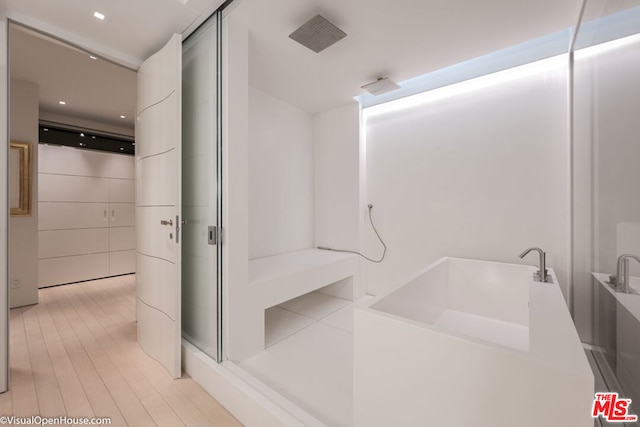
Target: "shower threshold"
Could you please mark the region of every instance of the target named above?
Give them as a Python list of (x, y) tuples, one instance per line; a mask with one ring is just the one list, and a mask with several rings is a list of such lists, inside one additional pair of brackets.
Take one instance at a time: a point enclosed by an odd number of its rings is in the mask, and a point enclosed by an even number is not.
[[(587, 358), (594, 374), (595, 388), (596, 392), (617, 392), (623, 395), (622, 389), (614, 373), (606, 359), (603, 350), (595, 346), (583, 344)], [(621, 422), (611, 423), (601, 418), (596, 418), (594, 421), (594, 427), (606, 427), (610, 426), (625, 427), (631, 427), (638, 424), (620, 423)]]

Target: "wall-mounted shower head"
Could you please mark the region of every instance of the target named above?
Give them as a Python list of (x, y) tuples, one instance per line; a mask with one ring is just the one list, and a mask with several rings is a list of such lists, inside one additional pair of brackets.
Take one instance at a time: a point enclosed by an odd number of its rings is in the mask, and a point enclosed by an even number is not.
[(377, 96), (400, 88), (400, 86), (394, 81), (388, 77), (381, 77), (375, 81), (360, 87), (375, 96)]
[(337, 27), (322, 16), (318, 14), (289, 35), (289, 38), (318, 53), (345, 37), (346, 33)]

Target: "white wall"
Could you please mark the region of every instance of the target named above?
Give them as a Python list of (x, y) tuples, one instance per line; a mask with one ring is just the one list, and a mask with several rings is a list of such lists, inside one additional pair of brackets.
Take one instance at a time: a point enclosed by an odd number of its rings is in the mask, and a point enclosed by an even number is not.
[(223, 150), (226, 154), (223, 158), (223, 217), (224, 221), (223, 268), (223, 289), (225, 312), (224, 331), (223, 335), (225, 356), (232, 360), (242, 360), (252, 352), (249, 341), (243, 340), (246, 331), (247, 316), (250, 312), (251, 293), (248, 284), (249, 238), (248, 232), (249, 226), (249, 173), (248, 169), (249, 143), (248, 131), (249, 103), (249, 79), (248, 75), (249, 43), (248, 29), (234, 19), (232, 14), (224, 18), (223, 31), (224, 49), (223, 56), (228, 59), (224, 61), (223, 104), (224, 117), (223, 133)]
[(249, 258), (253, 259), (310, 248), (313, 243), (313, 176), (314, 172), (313, 155), (313, 120), (310, 114), (284, 102), (254, 87), (249, 87)]
[[(615, 275), (618, 244), (617, 227), (620, 222), (640, 222), (640, 200), (638, 196), (640, 145), (637, 141), (640, 133), (640, 122), (636, 114), (640, 109), (640, 81), (636, 72), (640, 68), (640, 39), (607, 51), (599, 47), (576, 52), (574, 78), (574, 231), (574, 318), (582, 340), (591, 343), (592, 293), (591, 271)], [(629, 250), (633, 245), (626, 244), (626, 251), (637, 252), (640, 245), (636, 240), (635, 250)], [(640, 270), (632, 261), (632, 274), (637, 275)]]
[(38, 107), (39, 101), (37, 84), (19, 80), (11, 79), (10, 90), (10, 137), (11, 141), (26, 142), (31, 144), (32, 165), (31, 175), (32, 179), (32, 209), (31, 216), (25, 217), (10, 217), (9, 250), (9, 284), (19, 281), (19, 287), (10, 286), (10, 307), (16, 307), (38, 303), (38, 231), (38, 181), (37, 176), (38, 164)]
[[(382, 264), (367, 264), (368, 292), (377, 294), (403, 283), (416, 271), (442, 256), (450, 256), (517, 263), (538, 264), (538, 259), (532, 254), (522, 261), (517, 256), (528, 246), (538, 246), (547, 252), (547, 264), (556, 270), (566, 298), (569, 261), (569, 179), (566, 58), (561, 58), (551, 70), (511, 80), (502, 75), (489, 87), (470, 89), (445, 98), (442, 89), (431, 94), (433, 102), (373, 116), (366, 112), (367, 201), (375, 205), (375, 219), (379, 230), (389, 247), (387, 258)], [(376, 237), (369, 232), (368, 251), (380, 250)]]
[(315, 209), (315, 246), (326, 246), (334, 248), (359, 249), (359, 224), (361, 204), (360, 195), (361, 195), (360, 182), (359, 105), (355, 103), (314, 115), (314, 147), (315, 191), (314, 195)]
[(360, 187), (359, 106), (355, 103), (312, 116), (308, 113), (284, 102), (250, 85), (249, 90), (249, 253), (250, 259), (285, 253), (321, 245), (336, 248), (359, 249)]
[[(363, 181), (361, 175), (364, 168), (360, 140), (360, 107), (355, 103), (314, 115), (314, 157), (314, 247), (321, 246), (339, 249), (362, 251), (362, 224), (365, 217)], [(348, 299), (361, 296), (365, 294), (364, 271), (364, 261), (359, 259), (359, 274), (353, 278), (353, 292), (339, 282), (334, 286), (323, 288), (321, 292)]]

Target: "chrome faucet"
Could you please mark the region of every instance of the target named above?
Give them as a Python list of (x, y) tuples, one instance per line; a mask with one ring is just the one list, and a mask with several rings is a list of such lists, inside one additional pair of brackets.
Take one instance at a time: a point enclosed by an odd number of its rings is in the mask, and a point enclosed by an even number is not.
[[(617, 261), (616, 282), (615, 284), (619, 287), (622, 285), (622, 292), (627, 293), (631, 293), (629, 274), (629, 259), (634, 259), (640, 263), (640, 257), (635, 255), (629, 254), (623, 254), (618, 257)], [(620, 289), (616, 289), (617, 291)]]
[(536, 272), (534, 276), (541, 282), (552, 282), (551, 276), (547, 274), (548, 272), (546, 268), (546, 253), (539, 248), (535, 247), (531, 247), (522, 252), (519, 256), (519, 258), (524, 258), (528, 253), (532, 251), (536, 251), (539, 253), (540, 267), (538, 272)]

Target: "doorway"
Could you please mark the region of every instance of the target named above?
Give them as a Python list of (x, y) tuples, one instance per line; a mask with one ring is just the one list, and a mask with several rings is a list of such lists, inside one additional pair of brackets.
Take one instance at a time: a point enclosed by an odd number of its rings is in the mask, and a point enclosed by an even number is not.
[[(10, 187), (19, 191), (24, 186), (30, 195), (29, 207), (18, 215), (11, 214), (9, 256), (10, 307), (15, 307), (38, 303), (38, 288), (135, 272), (134, 181), (133, 156), (123, 154), (133, 148), (136, 82), (136, 72), (119, 66), (30, 29), (11, 23), (9, 33), (10, 85), (10, 141), (23, 144), (31, 161), (23, 165), (28, 169), (20, 182), (14, 172), (10, 179)], [(105, 146), (114, 146), (112, 152), (104, 151)]]
[[(126, 153), (133, 154), (134, 117), (146, 119), (160, 103), (153, 103), (147, 108), (136, 107), (137, 71), (121, 67), (97, 56), (16, 24), (11, 24), (12, 81), (16, 81), (13, 100), (28, 101), (26, 126), (32, 132), (24, 138), (31, 146), (33, 179), (32, 184), (32, 209), (28, 217), (30, 238), (16, 236), (15, 242), (30, 242), (31, 263), (16, 251), (9, 261), (17, 258), (34, 277), (27, 281), (20, 277), (20, 268), (13, 267), (10, 274), (18, 278), (16, 289), (29, 291), (27, 297), (11, 306), (23, 306), (37, 303), (39, 287), (132, 273), (131, 263), (122, 258), (131, 254), (139, 260), (145, 256), (133, 235), (145, 236), (144, 230), (136, 233), (134, 218), (147, 209), (149, 194), (166, 194), (169, 185), (148, 193), (149, 186), (138, 186), (138, 201), (134, 195), (137, 164)], [(184, 289), (184, 337), (215, 359), (220, 360), (220, 272), (221, 252), (218, 245), (221, 216), (219, 165), (221, 161), (218, 93), (220, 60), (218, 15), (214, 15), (182, 45), (176, 45), (184, 59), (183, 96), (176, 92), (177, 97), (185, 106), (182, 130), (184, 145), (183, 159), (182, 221), (175, 217), (176, 232), (167, 234), (177, 243), (180, 229), (180, 245), (187, 261), (182, 270), (182, 278), (187, 285)], [(148, 165), (160, 159), (160, 153), (143, 152), (141, 144), (137, 160)], [(108, 142), (116, 143), (115, 153), (99, 153), (89, 149)], [(71, 144), (55, 142), (52, 134), (66, 133), (74, 140)], [(58, 276), (55, 281), (43, 276), (42, 271), (54, 271)], [(60, 196), (67, 187), (75, 191), (74, 196)], [(161, 144), (155, 138), (151, 145), (157, 150)], [(54, 219), (44, 217), (43, 212), (56, 214)], [(29, 96), (23, 96), (18, 90), (29, 89)], [(136, 287), (138, 303), (140, 299), (140, 281)], [(178, 329), (178, 354), (180, 347), (180, 329)], [(24, 117), (22, 111), (11, 118)], [(141, 168), (137, 175), (147, 177)], [(69, 272), (76, 267), (82, 272)], [(148, 351), (157, 360), (163, 359)], [(52, 69), (60, 63), (61, 70)], [(151, 127), (154, 132), (164, 129)]]

